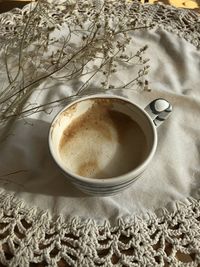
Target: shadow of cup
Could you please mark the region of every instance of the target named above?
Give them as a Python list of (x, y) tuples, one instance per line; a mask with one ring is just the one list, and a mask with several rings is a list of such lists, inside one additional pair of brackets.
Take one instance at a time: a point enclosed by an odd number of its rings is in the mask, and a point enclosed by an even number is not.
[[(49, 123), (39, 120), (30, 119), (26, 119), (26, 121), (22, 120), (16, 121), (9, 130), (9, 133), (4, 141), (0, 144), (1, 154), (0, 168), (1, 172), (0, 177), (0, 183), (3, 188), (16, 192), (26, 192), (54, 196), (77, 197), (85, 196), (84, 194), (74, 188), (74, 187), (62, 174), (57, 167), (49, 153), (48, 142), (48, 133), (50, 125)], [(5, 129), (1, 129), (2, 132)]]

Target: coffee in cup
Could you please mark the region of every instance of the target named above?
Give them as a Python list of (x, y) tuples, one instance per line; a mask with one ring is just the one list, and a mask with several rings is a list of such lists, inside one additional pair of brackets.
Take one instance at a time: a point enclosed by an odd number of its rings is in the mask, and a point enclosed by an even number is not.
[(97, 196), (104, 196), (116, 194), (127, 188), (141, 176), (153, 158), (157, 145), (157, 127), (161, 125), (170, 114), (172, 109), (170, 103), (163, 99), (155, 99), (143, 109), (131, 101), (125, 98), (117, 96), (103, 94), (83, 97), (71, 103), (58, 113), (51, 125), (49, 133), (49, 145), (50, 151), (57, 165), (63, 173), (77, 188), (86, 193)]
[(147, 150), (147, 143), (145, 134), (139, 124), (128, 115), (122, 112), (113, 109), (112, 101), (106, 101), (106, 99), (93, 99), (93, 103), (89, 109), (78, 117), (72, 120), (68, 126), (64, 130), (60, 141), (59, 148), (60, 157), (67, 169), (76, 174), (81, 176), (100, 179), (115, 177), (125, 174), (136, 168), (144, 160)]

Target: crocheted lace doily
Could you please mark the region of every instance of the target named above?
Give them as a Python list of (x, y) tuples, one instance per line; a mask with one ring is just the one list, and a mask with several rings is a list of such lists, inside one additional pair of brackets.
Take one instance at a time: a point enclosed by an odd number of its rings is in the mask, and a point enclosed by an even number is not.
[[(160, 218), (155, 215), (147, 215), (146, 219), (135, 217), (128, 221), (120, 220), (112, 228), (107, 221), (104, 225), (98, 225), (92, 220), (82, 221), (78, 218), (68, 221), (61, 216), (58, 218), (52, 218), (46, 211), (42, 211), (36, 208), (30, 209), (23, 203), (5, 191), (1, 191), (0, 196), (0, 260), (1, 266), (18, 266), (22, 267), (35, 266), (135, 266), (200, 266), (200, 201), (193, 199), (189, 199), (190, 204), (176, 203), (176, 209), (172, 214), (163, 208), (162, 212), (163, 214)], [(175, 8), (163, 5), (143, 5), (137, 2), (133, 2), (131, 10), (132, 14), (139, 23), (145, 25), (154, 25), (154, 27), (163, 27), (167, 30), (177, 34), (199, 48), (200, 44), (200, 17), (194, 12)], [(23, 24), (23, 16), (30, 10), (26, 7), (22, 10), (16, 9), (9, 13), (2, 14), (0, 17), (0, 26), (1, 38), (6, 38), (11, 36), (15, 28)], [(61, 16), (56, 8), (55, 4), (49, 5), (49, 12), (55, 15), (55, 11)], [(92, 1), (97, 5), (99, 1)]]

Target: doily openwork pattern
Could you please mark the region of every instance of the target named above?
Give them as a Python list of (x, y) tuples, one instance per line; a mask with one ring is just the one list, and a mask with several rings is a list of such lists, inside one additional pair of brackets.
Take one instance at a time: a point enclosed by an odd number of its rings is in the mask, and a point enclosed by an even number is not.
[(159, 217), (150, 215), (148, 220), (143, 220), (140, 218), (136, 217), (129, 221), (119, 220), (113, 228), (107, 222), (101, 226), (96, 225), (94, 221), (90, 220), (82, 222), (78, 217), (66, 222), (62, 216), (54, 220), (49, 216), (47, 212), (40, 212), (35, 209), (27, 209), (23, 203), (2, 192), (1, 194), (0, 219), (0, 242), (1, 246), (0, 255), (0, 262), (5, 266), (95, 266), (199, 266), (200, 262), (200, 202), (191, 199), (189, 205), (179, 203), (175, 212), (170, 214), (167, 210), (163, 210), (163, 216)]

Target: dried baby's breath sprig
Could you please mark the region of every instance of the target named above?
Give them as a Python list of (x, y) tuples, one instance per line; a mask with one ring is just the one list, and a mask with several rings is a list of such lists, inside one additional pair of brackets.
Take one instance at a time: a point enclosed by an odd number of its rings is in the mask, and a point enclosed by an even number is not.
[[(83, 94), (88, 88), (92, 87), (106, 90), (144, 86), (144, 76), (148, 74), (149, 67), (147, 64), (148, 60), (143, 57), (147, 47), (146, 45), (133, 53), (128, 52), (128, 48), (135, 45), (131, 34), (134, 30), (143, 28), (132, 15), (131, 8), (131, 3), (127, 5), (126, 1), (103, 1), (97, 0), (91, 1), (67, 1), (62, 5), (47, 3), (49, 2), (40, 0), (21, 11), (21, 16), (16, 16), (12, 23), (1, 23), (1, 27), (0, 31), (5, 33), (0, 37), (2, 62), (0, 68), (2, 72), (0, 75), (2, 79), (2, 87), (0, 93), (0, 123), (6, 122), (10, 118), (17, 117), (19, 118), (31, 115), (34, 113), (43, 111), (48, 112), (48, 108)], [(38, 92), (40, 95), (44, 90), (43, 83), (64, 84), (66, 88), (71, 87), (73, 90), (70, 95), (67, 91), (65, 96), (45, 102), (41, 103), (32, 100), (32, 95)], [(126, 70), (132, 68), (137, 70), (135, 76), (129, 81), (117, 81), (117, 83), (113, 83), (120, 72), (120, 65)], [(56, 85), (52, 88), (54, 97), (57, 94)]]

